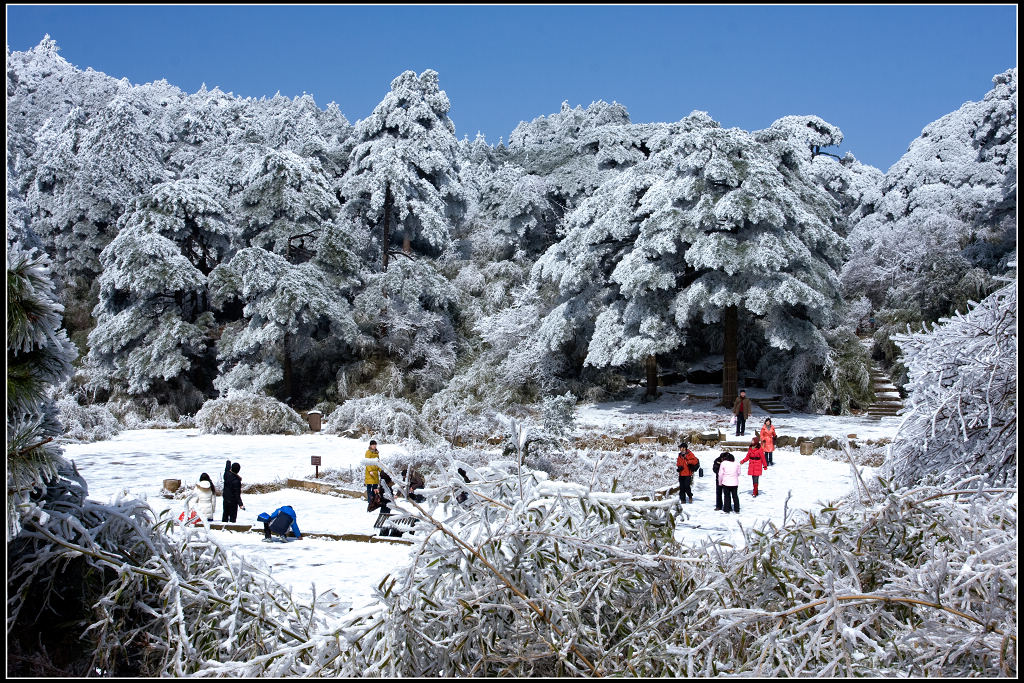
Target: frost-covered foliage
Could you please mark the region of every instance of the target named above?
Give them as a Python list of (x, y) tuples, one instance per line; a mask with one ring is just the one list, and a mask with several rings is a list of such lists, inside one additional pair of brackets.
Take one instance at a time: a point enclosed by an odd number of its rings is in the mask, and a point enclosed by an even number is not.
[(100, 300), (94, 312), (98, 324), (89, 336), (90, 351), (86, 363), (92, 386), (117, 389), (129, 394), (154, 396), (193, 411), (202, 403), (202, 396), (211, 391), (210, 378), (194, 370), (207, 363), (213, 347), (209, 335), (216, 324), (207, 293), (207, 275), (230, 249), (231, 229), (225, 219), (225, 199), (216, 185), (204, 180), (184, 180), (158, 184), (134, 202), (131, 209), (120, 219), (118, 236), (99, 255), (104, 269), (99, 278)]
[(437, 436), (421, 417), (418, 410), (411, 403), (404, 399), (375, 395), (362, 398), (353, 398), (344, 402), (324, 420), (323, 429), (325, 433), (338, 434), (349, 431), (391, 440), (414, 439), (426, 443), (436, 440)]
[(195, 424), (201, 433), (216, 434), (300, 434), (308, 431), (308, 425), (299, 414), (284, 404), (270, 397), (238, 391), (229, 393), (223, 397), (207, 401), (195, 415)]
[(651, 157), (611, 178), (566, 218), (565, 237), (542, 256), (532, 270), (535, 278), (558, 288), (557, 306), (545, 317), (538, 335), (549, 352), (557, 352), (576, 337), (589, 339), (584, 363), (599, 367), (632, 364), (691, 344), (691, 329), (721, 322), (725, 309), (735, 307), (758, 322), (758, 330), (768, 347), (812, 350), (823, 362), (828, 346), (820, 330), (830, 324), (839, 301), (838, 271), (845, 253), (843, 241), (833, 228), (838, 219), (837, 204), (800, 168), (798, 143), (773, 131), (753, 133), (722, 128), (703, 112), (697, 112), (650, 138)]
[[(889, 311), (878, 318), (933, 322), (956, 311), (964, 312), (969, 301), (976, 301), (997, 288), (993, 276), (1002, 275), (1016, 247), (1017, 104), (1017, 72), (1015, 68), (993, 77), (993, 87), (980, 102), (970, 102), (925, 127), (920, 137), (911, 143), (906, 154), (890, 169), (876, 196), (865, 196), (860, 218), (849, 236), (853, 256), (844, 269), (843, 282), (848, 296), (868, 295), (877, 310)], [(901, 322), (887, 328), (887, 332), (900, 331)]]
[(64, 428), (62, 440), (81, 443), (87, 443), (111, 438), (120, 432), (121, 427), (118, 421), (108, 407), (102, 404), (86, 405), (81, 405), (73, 394), (64, 392), (56, 401), (60, 421)]
[(7, 459), (7, 540), (19, 531), (23, 508), (32, 492), (56, 474), (63, 461), (61, 450), (52, 440), (63, 432), (53, 398), (52, 388), (65, 383), (72, 373), (72, 363), (77, 354), (61, 325), (63, 307), (57, 302), (47, 255), (23, 250), (19, 244), (7, 242), (7, 380), (6, 389)]
[(464, 208), (464, 197), (459, 181), (456, 157), (458, 146), (454, 133), (454, 124), (447, 115), (451, 105), (445, 92), (440, 90), (437, 72), (428, 69), (418, 76), (408, 70), (392, 81), (391, 90), (367, 118), (358, 122), (354, 131), (356, 142), (351, 154), (348, 172), (340, 181), (339, 192), (345, 199), (345, 213), (355, 224), (381, 228), (371, 232), (374, 248), (386, 271), (392, 247), (401, 244), (405, 254), (441, 253), (449, 246), (453, 221)]
[(984, 482), (1017, 485), (1018, 298), (1015, 280), (972, 307), (967, 313), (943, 319), (930, 331), (896, 336), (895, 341), (900, 346), (910, 376), (906, 414), (886, 464), (890, 476), (899, 483), (911, 484), (934, 472), (954, 482), (966, 477), (978, 477)]
[[(303, 642), (271, 645), (265, 655), (247, 660), (229, 656), (192, 663), (203, 675), (276, 676), (570, 676), (698, 677), (1009, 676), (1016, 675), (1016, 490), (985, 489), (969, 479), (956, 491), (930, 485), (913, 489), (865, 488), (862, 500), (846, 499), (814, 512), (791, 515), (783, 526), (763, 525), (745, 532), (745, 546), (737, 549), (709, 543), (689, 549), (673, 541), (675, 503), (632, 501), (627, 494), (599, 493), (587, 487), (549, 481), (541, 472), (523, 472), (509, 461), (478, 467), (452, 459), (432, 483), (437, 496), (420, 505), (401, 500), (392, 505), (432, 530), (413, 552), (410, 563), (383, 580), (376, 591), (379, 603), (341, 618), (328, 632), (312, 633)], [(464, 468), (469, 484), (455, 471)], [(312, 613), (311, 630), (320, 624)]]
[(309, 642), (314, 633), (325, 631), (322, 610), (294, 600), (289, 591), (270, 579), (266, 567), (240, 558), (222, 548), (202, 530), (172, 531), (171, 521), (154, 519), (151, 508), (141, 500), (118, 499), (108, 506), (86, 499), (86, 483), (68, 466), (45, 489), (17, 538), (8, 543), (7, 675), (148, 677), (188, 675), (204, 667), (204, 662), (261, 662), (261, 655), (278, 647)]

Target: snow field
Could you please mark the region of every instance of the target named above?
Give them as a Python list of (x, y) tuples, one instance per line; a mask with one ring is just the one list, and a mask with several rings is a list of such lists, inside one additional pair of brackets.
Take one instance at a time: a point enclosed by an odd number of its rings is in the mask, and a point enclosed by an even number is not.
[[(160, 495), (164, 478), (181, 478), (183, 488), (192, 489), (201, 472), (208, 472), (221, 493), (224, 461), (240, 462), (243, 485), (280, 482), (287, 478), (313, 479), (312, 455), (320, 455), (323, 468), (360, 470), (368, 439), (357, 440), (322, 434), (291, 436), (204, 435), (195, 430), (128, 430), (105, 442), (65, 445), (65, 456), (73, 461), (89, 484), (89, 497), (102, 501), (127, 493), (145, 499), (156, 514), (169, 510), (175, 517), (184, 507), (184, 499), (167, 499)], [(693, 447), (706, 475), (694, 478), (694, 503), (681, 506), (675, 538), (689, 545), (707, 539), (736, 546), (744, 545), (742, 530), (767, 519), (780, 526), (786, 517), (802, 509), (815, 509), (852, 491), (855, 484), (849, 464), (799, 454), (796, 449), (778, 449), (774, 465), (760, 478), (760, 495), (753, 499), (751, 478), (743, 473), (740, 482), (740, 514), (727, 514), (714, 510), (714, 481), (711, 467), (721, 448)], [(200, 529), (191, 531), (198, 543), (208, 537), (254, 564), (254, 571), (266, 571), (297, 594), (311, 596), (314, 585), (326, 608), (358, 608), (373, 601), (373, 589), (383, 577), (408, 561), (415, 546), (308, 538), (285, 544), (263, 544), (262, 533)], [(242, 495), (246, 509), (238, 512), (237, 522), (257, 525), (256, 515), (290, 504), (296, 511), (301, 533), (358, 533), (372, 535), (377, 512), (367, 513), (365, 500), (285, 488), (265, 493)], [(654, 461), (674, 471), (675, 449), (658, 449)], [(383, 457), (401, 451), (401, 447), (381, 442), (379, 448)], [(220, 521), (222, 502), (219, 498), (215, 521)], [(605, 419), (616, 414), (613, 408), (605, 408)], [(741, 460), (744, 452), (734, 448), (732, 452)], [(872, 468), (862, 468), (862, 476), (870, 476)], [(652, 491), (633, 491), (633, 495), (648, 495)]]

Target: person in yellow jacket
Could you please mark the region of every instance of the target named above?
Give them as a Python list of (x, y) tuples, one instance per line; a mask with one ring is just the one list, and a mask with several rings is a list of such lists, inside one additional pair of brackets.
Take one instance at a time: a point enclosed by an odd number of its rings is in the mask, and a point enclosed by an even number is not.
[[(366, 486), (367, 498), (369, 504), (372, 500), (374, 493), (379, 493), (380, 489), (380, 467), (374, 464), (366, 464), (365, 469), (364, 481)], [(379, 459), (379, 454), (376, 440), (371, 440), (367, 451), (364, 456), (365, 459)]]

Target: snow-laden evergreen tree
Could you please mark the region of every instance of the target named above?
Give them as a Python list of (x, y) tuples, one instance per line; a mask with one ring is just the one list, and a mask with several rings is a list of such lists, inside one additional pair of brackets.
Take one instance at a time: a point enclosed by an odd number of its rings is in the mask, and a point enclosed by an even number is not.
[(22, 508), (32, 494), (45, 490), (45, 482), (57, 476), (58, 470), (65, 466), (60, 449), (53, 440), (63, 432), (49, 388), (63, 383), (71, 375), (73, 359), (78, 355), (61, 326), (62, 309), (55, 294), (47, 255), (32, 251), (26, 251), (18, 244), (9, 242), (7, 252), (7, 541), (20, 531)]
[(905, 154), (887, 173), (879, 195), (866, 198), (869, 204), (849, 236), (853, 254), (842, 275), (847, 297), (867, 296), (872, 300), (881, 322), (891, 323), (883, 333), (886, 337), (908, 322), (934, 321), (957, 310), (964, 311), (968, 300), (978, 300), (996, 287), (992, 278), (1002, 273), (1016, 246), (1017, 100), (1017, 72), (1015, 68), (993, 77), (993, 87), (980, 102), (966, 102), (961, 108), (927, 125)]
[(86, 372), (92, 385), (138, 396), (150, 396), (189, 412), (198, 408), (212, 389), (214, 315), (207, 290), (207, 275), (231, 254), (234, 229), (226, 219), (225, 199), (217, 186), (206, 181), (188, 179), (161, 183), (135, 201), (118, 223), (118, 236), (101, 252), (100, 300), (93, 312), (98, 324), (89, 336), (90, 350), (86, 359)]
[(296, 403), (301, 398), (308, 400), (333, 379), (333, 369), (347, 350), (358, 346), (359, 334), (347, 296), (350, 283), (326, 270), (315, 260), (299, 264), (290, 263), (285, 257), (258, 247), (248, 247), (240, 251), (228, 262), (217, 267), (209, 277), (211, 302), (215, 307), (240, 309), (242, 317), (223, 326), (217, 345), (220, 374), (213, 384), (224, 396), (236, 390), (254, 393), (273, 393), (286, 402)]
[(730, 404), (736, 392), (735, 352), (742, 310), (746, 334), (759, 334), (772, 348), (810, 350), (824, 363), (829, 347), (821, 332), (832, 320), (839, 298), (837, 272), (844, 256), (844, 243), (834, 228), (839, 217), (836, 202), (802, 171), (797, 155), (808, 155), (789, 137), (722, 128), (703, 112), (696, 112), (650, 140), (651, 157), (612, 178), (566, 218), (566, 237), (542, 256), (533, 269), (536, 279), (557, 286), (558, 306), (546, 316), (538, 336), (555, 353), (582, 337), (587, 340), (585, 364), (601, 367), (643, 362), (647, 365), (649, 394), (656, 387), (655, 358), (687, 347), (692, 329), (723, 324), (726, 373), (722, 399)]
[(626, 108), (620, 104), (596, 101), (584, 110), (581, 106), (573, 108), (563, 101), (560, 112), (520, 123), (510, 136), (508, 148), (510, 159), (529, 173), (545, 178), (551, 189), (550, 199), (561, 208), (561, 214), (570, 211), (583, 199), (595, 191), (609, 176), (642, 160), (649, 154), (645, 139), (661, 125), (631, 125)]
[(418, 76), (409, 70), (392, 80), (391, 90), (369, 116), (355, 125), (355, 145), (350, 157), (350, 166), (339, 186), (346, 214), (353, 222), (365, 226), (373, 236), (373, 248), (384, 272), (398, 245), (404, 254), (440, 254), (450, 246), (453, 222), (463, 213), (465, 200), (459, 181), (457, 162), (458, 143), (454, 135), (454, 125), (448, 116), (450, 104), (445, 92), (439, 89), (438, 73), (428, 69)]
[(964, 313), (941, 319), (932, 329), (918, 333), (897, 335), (894, 340), (900, 348), (910, 376), (906, 414), (887, 457), (886, 472), (899, 485), (912, 485), (935, 473), (952, 482), (975, 478), (987, 484), (1017, 486), (1018, 299), (1016, 277)]

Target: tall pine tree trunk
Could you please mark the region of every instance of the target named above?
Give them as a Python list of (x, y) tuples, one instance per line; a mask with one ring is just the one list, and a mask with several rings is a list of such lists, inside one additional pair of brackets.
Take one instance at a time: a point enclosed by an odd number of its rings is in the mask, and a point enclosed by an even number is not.
[(382, 247), (382, 272), (387, 270), (389, 261), (390, 241), (390, 224), (392, 201), (392, 196), (389, 183), (386, 188), (384, 214), (382, 224), (382, 235), (381, 239)]
[(722, 396), (722, 404), (731, 408), (738, 393), (738, 365), (737, 361), (738, 335), (738, 310), (734, 305), (726, 308), (723, 315), (724, 333)]
[(647, 386), (646, 395), (651, 398), (656, 398), (658, 381), (657, 364), (656, 356), (652, 354), (647, 357), (645, 361)]
[(290, 402), (294, 400), (293, 391), (293, 373), (292, 360), (289, 348), (289, 335), (286, 331), (284, 335), (282, 344), (283, 350), (282, 366), (283, 374), (285, 401)]

